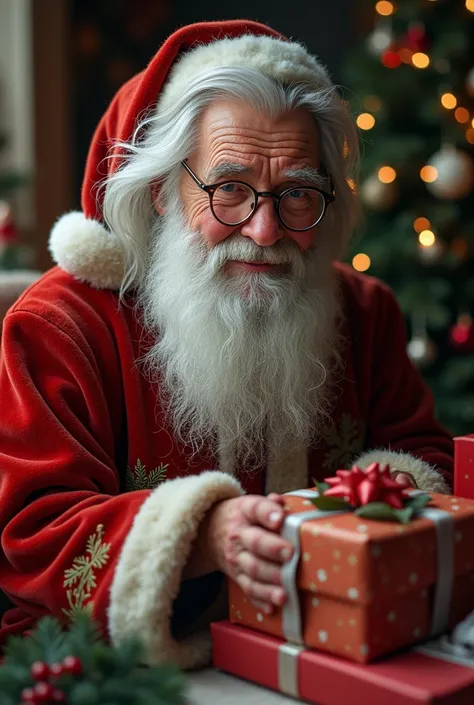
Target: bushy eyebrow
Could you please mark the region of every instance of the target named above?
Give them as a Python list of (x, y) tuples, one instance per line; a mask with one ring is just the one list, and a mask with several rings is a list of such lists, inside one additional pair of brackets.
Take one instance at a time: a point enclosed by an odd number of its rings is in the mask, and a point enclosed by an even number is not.
[(217, 165), (210, 170), (207, 175), (207, 183), (211, 184), (216, 182), (222, 178), (231, 178), (250, 173), (250, 168), (241, 164), (226, 162)]
[[(293, 179), (307, 183), (309, 185), (319, 188), (328, 188), (328, 176), (322, 173), (316, 167), (307, 166), (297, 169), (288, 169), (284, 170), (283, 174), (286, 178)], [(227, 178), (231, 179), (238, 176), (240, 177), (251, 173), (251, 169), (241, 164), (228, 162), (224, 162), (217, 165), (210, 170), (207, 176), (207, 183), (212, 184), (223, 178)]]
[(299, 180), (317, 188), (328, 188), (328, 176), (323, 174), (315, 167), (307, 166), (299, 169), (286, 169), (283, 173), (287, 178)]

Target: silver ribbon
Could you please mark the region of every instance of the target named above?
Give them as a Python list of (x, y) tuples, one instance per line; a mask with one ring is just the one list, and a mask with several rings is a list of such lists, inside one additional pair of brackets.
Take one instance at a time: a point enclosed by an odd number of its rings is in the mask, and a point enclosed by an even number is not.
[(430, 636), (434, 637), (445, 632), (448, 628), (450, 608), (452, 600), (452, 591), (454, 579), (454, 525), (451, 513), (433, 508), (426, 508), (419, 512), (421, 516), (434, 522), (436, 532), (437, 554), (437, 577), (435, 587)]
[(279, 688), (280, 692), (284, 693), (295, 698), (300, 698), (299, 688), (298, 669), (298, 657), (305, 647), (298, 645), (285, 643), (279, 646), (278, 661), (278, 672)]
[[(287, 595), (287, 599), (282, 611), (282, 628), (285, 639), (294, 644), (303, 644), (303, 633), (301, 621), (301, 613), (296, 578), (296, 574), (301, 554), (300, 537), (300, 529), (302, 524), (309, 520), (333, 516), (351, 511), (350, 506), (347, 510), (327, 511), (316, 509), (298, 513), (287, 515), (282, 526), (281, 535), (291, 543), (294, 548), (293, 557), (282, 566), (282, 583)], [(287, 494), (293, 496), (308, 498), (314, 498), (319, 496), (318, 491), (308, 490), (299, 490)]]
[[(293, 557), (282, 567), (282, 583), (287, 595), (287, 600), (282, 611), (282, 626), (283, 634), (288, 643), (282, 644), (279, 648), (279, 690), (293, 697), (299, 697), (297, 671), (298, 657), (304, 646), (298, 590), (296, 583), (296, 574), (301, 554), (300, 535), (300, 528), (305, 521), (339, 515), (352, 510), (327, 511), (313, 510), (287, 515), (282, 526), (281, 535), (292, 543), (294, 548)], [(437, 578), (435, 589), (430, 636), (442, 634), (447, 629), (452, 598), (452, 588), (454, 577), (454, 527), (451, 513), (433, 508), (424, 508), (417, 513), (418, 517), (429, 519), (435, 523), (437, 550)], [(290, 492), (285, 494), (310, 499), (320, 495), (317, 491), (308, 489)], [(410, 493), (414, 496), (421, 493), (418, 489)]]

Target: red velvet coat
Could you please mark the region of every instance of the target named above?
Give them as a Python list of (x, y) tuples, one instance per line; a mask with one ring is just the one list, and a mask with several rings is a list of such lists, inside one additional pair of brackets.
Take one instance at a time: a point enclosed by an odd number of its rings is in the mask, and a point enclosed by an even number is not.
[[(150, 662), (171, 658), (185, 667), (205, 661), (199, 639), (176, 640), (168, 624), (180, 587), (180, 575), (203, 515), (214, 502), (242, 492), (237, 482), (217, 469), (217, 462), (210, 453), (190, 462), (186, 450), (177, 443), (156, 406), (156, 389), (144, 378), (137, 363), (142, 332), (130, 306), (119, 307), (116, 292), (95, 289), (55, 267), (23, 295), (4, 321), (0, 368), (0, 587), (18, 607), (4, 615), (2, 636), (29, 628), (37, 617), (50, 613), (67, 620), (80, 608), (89, 608), (114, 639), (136, 629), (144, 636)], [(389, 460), (394, 468), (410, 472), (422, 488), (441, 491), (451, 484), (452, 441), (434, 420), (432, 396), (407, 357), (403, 318), (391, 293), (382, 283), (341, 265), (337, 267), (343, 293), (345, 372), (333, 414), (334, 425), (316, 449), (308, 451), (306, 483), (323, 478), (362, 455), (360, 464), (366, 466), (372, 459)], [(238, 478), (245, 492), (264, 492), (264, 471), (259, 476)], [(280, 491), (296, 489), (290, 478), (276, 485)]]

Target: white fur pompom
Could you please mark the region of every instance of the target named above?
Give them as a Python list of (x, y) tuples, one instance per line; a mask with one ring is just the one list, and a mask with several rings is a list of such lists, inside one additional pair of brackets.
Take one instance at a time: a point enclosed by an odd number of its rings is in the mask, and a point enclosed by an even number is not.
[(49, 249), (54, 261), (63, 269), (79, 280), (86, 282), (98, 289), (119, 290), (122, 281), (124, 269), (124, 256), (119, 241), (98, 221), (86, 218), (82, 212), (74, 211), (62, 216), (55, 224), (50, 234)]

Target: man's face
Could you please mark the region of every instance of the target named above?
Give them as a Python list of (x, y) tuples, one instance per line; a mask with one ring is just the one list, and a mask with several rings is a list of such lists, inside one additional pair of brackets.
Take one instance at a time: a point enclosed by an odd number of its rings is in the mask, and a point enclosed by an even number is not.
[[(269, 443), (273, 452), (288, 453), (293, 449), (304, 447), (326, 414), (329, 390), (330, 365), (337, 354), (335, 343), (338, 301), (326, 238), (315, 239), (316, 228), (303, 232), (291, 232), (279, 222), (272, 198), (262, 197), (251, 219), (237, 226), (222, 225), (212, 214), (208, 198), (183, 167), (179, 193), (169, 195), (152, 232), (149, 268), (139, 301), (149, 327), (158, 331), (157, 341), (147, 356), (148, 371), (160, 378), (166, 392), (165, 399), (178, 435), (198, 447), (203, 440), (217, 437), (220, 450), (261, 462)], [(258, 191), (278, 192), (316, 185), (318, 158), (317, 129), (310, 115), (302, 110), (294, 111), (274, 121), (241, 104), (221, 101), (210, 105), (199, 125), (199, 147), (188, 159), (189, 167), (207, 184), (223, 183), (235, 179), (248, 183)]]
[[(279, 193), (290, 187), (311, 186), (304, 175), (290, 177), (287, 172), (311, 168), (316, 170), (318, 165), (318, 139), (316, 127), (312, 117), (306, 110), (298, 109), (290, 112), (277, 119), (271, 119), (241, 103), (229, 101), (217, 101), (208, 107), (201, 119), (198, 134), (198, 147), (188, 160), (190, 167), (205, 184), (213, 184), (235, 179), (247, 182), (258, 191), (268, 191)], [(307, 251), (314, 242), (316, 228), (302, 232), (294, 232), (285, 228), (278, 219), (272, 198), (260, 198), (258, 207), (251, 219), (242, 225), (226, 226), (216, 220), (209, 206), (209, 198), (183, 170), (180, 188), (182, 201), (190, 229), (200, 233), (205, 244), (211, 248), (233, 235), (249, 238), (261, 248), (270, 247), (283, 239), (291, 239), (302, 253)], [(230, 260), (226, 265), (225, 271), (230, 276), (247, 271), (270, 271), (275, 275), (284, 269), (284, 265), (255, 263)]]

